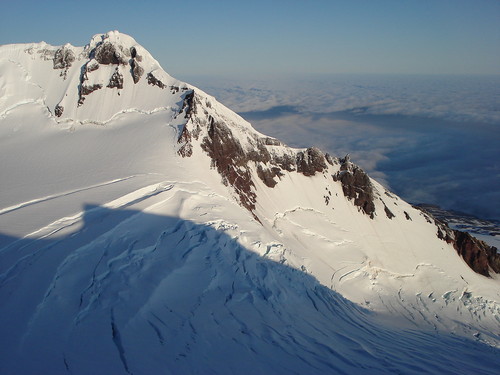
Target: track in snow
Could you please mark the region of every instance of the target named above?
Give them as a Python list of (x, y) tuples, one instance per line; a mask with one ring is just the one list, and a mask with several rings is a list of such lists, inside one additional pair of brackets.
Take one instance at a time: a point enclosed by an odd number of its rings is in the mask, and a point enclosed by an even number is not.
[(73, 194), (106, 186), (129, 180), (142, 175), (133, 175), (125, 177), (92, 185), (76, 189), (60, 193), (38, 198), (23, 202), (1, 209), (0, 210), (0, 215), (6, 214), (20, 209), (26, 207), (36, 204), (49, 201), (55, 199), (68, 196)]

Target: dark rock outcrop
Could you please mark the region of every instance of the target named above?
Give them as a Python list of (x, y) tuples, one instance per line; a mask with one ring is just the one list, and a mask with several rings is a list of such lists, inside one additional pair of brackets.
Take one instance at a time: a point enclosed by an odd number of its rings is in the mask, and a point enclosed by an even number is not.
[(144, 73), (144, 69), (139, 65), (135, 58), (133, 59), (132, 59), (130, 63), (131, 67), (131, 72), (133, 79), (134, 83), (137, 84)]
[(212, 161), (212, 167), (216, 168), (225, 185), (232, 186), (239, 198), (241, 204), (246, 208), (258, 219), (254, 213), (256, 201), (255, 184), (252, 178), (250, 163), (254, 162), (257, 166), (257, 174), (267, 186), (272, 187), (276, 185), (274, 177), (282, 175), (279, 167), (275, 165), (270, 166), (271, 156), (265, 145), (266, 139), (252, 139), (256, 149), (246, 151), (238, 139), (233, 134), (229, 126), (219, 119), (215, 119), (204, 110), (201, 116), (197, 116), (200, 109), (201, 101), (194, 91), (186, 93), (183, 99), (182, 107), (179, 113), (185, 113), (184, 117), (188, 119), (178, 139), (180, 146), (178, 152), (181, 156), (188, 157), (192, 155), (192, 139), (199, 139), (203, 127), (206, 131), (200, 147), (209, 155)]
[(281, 155), (277, 155), (273, 157), (273, 162), (277, 165), (283, 170), (290, 172), (296, 171), (296, 158), (292, 157), (292, 155), (288, 154), (285, 154)]
[(111, 77), (108, 85), (107, 86), (108, 88), (112, 88), (123, 89), (123, 75), (118, 72), (120, 71), (116, 70), (115, 71)]
[(136, 49), (135, 47), (131, 47), (130, 50), (130, 54), (132, 59), (134, 59), (139, 62), (143, 61), (142, 60), (142, 56), (138, 54)]
[(453, 245), (457, 252), (474, 271), (485, 276), (490, 277), (490, 270), (496, 273), (500, 273), (500, 254), (497, 253), (497, 248), (490, 246), (484, 242), (472, 236), (469, 233), (453, 230), (454, 236)]
[(326, 153), (325, 156), (325, 158), (328, 163), (328, 164), (332, 165), (332, 166), (336, 164), (336, 159), (333, 158), (330, 154)]
[[(179, 109), (179, 114), (183, 113), (185, 110), (185, 115), (184, 117), (189, 119), (193, 119), (193, 116), (197, 113), (197, 109), (196, 107), (198, 103), (199, 105), (199, 100), (195, 101), (194, 89), (192, 91), (185, 94), (183, 98), (183, 102), (180, 111)], [(184, 127), (184, 131), (188, 131), (186, 127)], [(210, 118), (207, 119), (210, 121)]]
[(219, 173), (222, 177), (224, 184), (232, 186), (239, 197), (241, 204), (246, 208), (253, 213), (255, 209), (256, 197), (254, 190), (255, 185), (251, 175), (250, 170), (246, 168), (248, 161), (246, 154), (238, 139), (234, 137), (231, 131), (226, 124), (217, 122), (212, 118), (209, 125), (208, 134), (202, 141), (201, 147), (212, 158), (212, 166), (216, 168)]
[[(434, 226), (435, 224), (437, 228), (437, 232), (436, 234), (438, 238), (449, 243), (453, 243), (454, 241), (454, 231), (450, 228), (449, 228), (447, 224), (439, 220), (435, 219), (434, 220)], [(432, 220), (428, 221), (428, 222), (432, 223)]]
[[(200, 123), (197, 122), (196, 124), (192, 123), (196, 128), (189, 131), (187, 123), (184, 127), (178, 139), (178, 143), (181, 145), (178, 151), (178, 154), (183, 157), (190, 157), (192, 154), (192, 146), (191, 142), (192, 138), (198, 139), (199, 133), (201, 132)], [(193, 115), (196, 114), (196, 104), (194, 101), (194, 91), (191, 91), (184, 94), (183, 102), (178, 114), (185, 112), (185, 118), (193, 120)], [(149, 81), (149, 77), (150, 75), (154, 78), (151, 74), (148, 74), (148, 83)]]
[(348, 154), (346, 157), (340, 160), (341, 166), (340, 171), (333, 175), (332, 176), (333, 180), (341, 183), (344, 195), (350, 200), (372, 219), (374, 218), (375, 209), (373, 187), (367, 174), (359, 167), (351, 163)]
[(112, 43), (108, 42), (103, 42), (96, 47), (94, 53), (94, 57), (99, 64), (107, 65), (112, 64), (116, 64), (127, 65), (128, 61), (125, 51), (118, 46)]
[(63, 114), (64, 108), (64, 107), (58, 104), (59, 105), (56, 105), (54, 112), (57, 117), (59, 117)]
[(307, 176), (313, 176), (317, 172), (321, 172), (327, 169), (326, 160), (324, 154), (318, 149), (313, 147), (308, 149), (304, 152), (298, 152), (297, 155), (296, 166), (297, 164), (297, 171)]
[(81, 94), (82, 96), (87, 95), (97, 90), (102, 88), (104, 86), (101, 84), (94, 84), (90, 85), (82, 85), (81, 88)]
[(276, 146), (280, 146), (283, 144), (280, 141), (274, 138), (269, 137), (265, 137), (264, 139), (264, 143), (265, 145)]
[(73, 51), (72, 50), (64, 46), (56, 50), (53, 60), (53, 68), (56, 69), (66, 69), (70, 67), (75, 60), (75, 56)]
[(453, 245), (458, 254), (461, 256), (471, 269), (480, 274), (489, 277), (491, 272), (500, 273), (500, 255), (497, 251), (497, 247), (490, 246), (486, 243), (474, 237), (469, 233), (457, 230), (451, 229), (446, 222), (436, 219), (427, 209), (422, 206), (413, 206), (422, 212), (429, 223), (434, 223), (437, 228), (437, 237), (442, 240)]
[(80, 77), (80, 83), (78, 89), (78, 94), (79, 96), (77, 104), (79, 106), (83, 105), (85, 100), (85, 96), (98, 89), (102, 88), (102, 85), (98, 84), (92, 85), (85, 84), (86, 81), (88, 81), (88, 74), (98, 69), (99, 68), (99, 64), (96, 60), (92, 59), (82, 67)]
[(53, 69), (62, 69), (60, 76), (66, 79), (68, 69), (72, 64), (75, 60), (75, 56), (73, 51), (68, 48), (63, 46), (55, 51), (53, 59)]
[(78, 105), (82, 105), (84, 103), (85, 97), (86, 96), (97, 90), (102, 88), (103, 86), (102, 84), (98, 84), (88, 85), (81, 84), (79, 87), (79, 96)]
[(255, 145), (253, 149), (246, 152), (247, 154), (247, 159), (256, 163), (260, 163), (267, 164), (271, 161), (272, 158), (266, 146), (265, 145), (264, 140), (259, 138), (254, 138), (254, 141)]
[(157, 86), (162, 89), (166, 88), (165, 84), (155, 77), (152, 73), (148, 73), (147, 76), (147, 78), (148, 84), (152, 85)]
[(263, 181), (265, 185), (271, 188), (273, 188), (277, 183), (277, 181), (273, 178), (277, 176), (277, 173), (281, 173), (279, 168), (273, 169), (275, 170), (271, 169), (265, 168), (258, 164), (257, 169), (257, 174), (259, 178)]
[(390, 219), (394, 218), (395, 216), (392, 212), (385, 204), (384, 202), (384, 210), (386, 214), (386, 216)]

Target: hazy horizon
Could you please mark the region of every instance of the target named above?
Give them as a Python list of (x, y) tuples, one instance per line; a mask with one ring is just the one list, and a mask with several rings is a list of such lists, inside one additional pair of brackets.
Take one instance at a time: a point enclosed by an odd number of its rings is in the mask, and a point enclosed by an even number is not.
[(438, 0), (430, 2), (386, 0), (376, 1), (362, 0), (350, 1), (320, 0), (313, 3), (280, 0), (271, 2), (257, 1), (245, 3), (220, 0), (209, 2), (194, 0), (185, 5), (170, 1), (157, 2), (144, 0), (138, 8), (135, 2), (126, 1), (115, 4), (90, 0), (83, 4), (57, 0), (44, 3), (30, 0), (3, 3), (3, 11), (7, 15), (0, 26), (0, 44), (25, 43), (44, 41), (54, 45), (69, 43), (78, 46), (86, 45), (94, 34), (115, 30), (131, 35), (152, 54), (171, 75), (200, 74), (248, 77), (259, 75), (318, 73), (437, 74), (500, 74), (500, 28), (498, 20), (500, 15), (500, 2), (489, 0)]

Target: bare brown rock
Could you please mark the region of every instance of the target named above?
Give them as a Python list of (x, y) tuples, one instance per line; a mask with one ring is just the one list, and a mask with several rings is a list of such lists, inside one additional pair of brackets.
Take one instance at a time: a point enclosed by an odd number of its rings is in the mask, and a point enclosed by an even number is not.
[(276, 175), (275, 172), (278, 172), (267, 168), (263, 168), (260, 164), (257, 167), (257, 172), (258, 176), (266, 185), (267, 186), (273, 188), (277, 183), (277, 181), (273, 179)]
[(321, 172), (327, 168), (325, 156), (319, 149), (313, 147), (308, 149), (304, 152), (298, 152), (297, 155), (296, 166), (297, 164), (297, 171), (307, 176), (313, 176), (317, 172)]
[(59, 117), (63, 114), (64, 108), (64, 107), (58, 104), (59, 105), (56, 105), (54, 112), (57, 117)]
[(430, 212), (421, 206), (414, 206), (424, 214), (428, 222), (432, 223), (432, 218), (437, 228), (437, 237), (442, 240), (453, 245), (458, 254), (461, 256), (471, 269), (480, 274), (489, 277), (491, 272), (500, 273), (500, 255), (497, 251), (497, 248), (489, 245), (466, 232), (451, 229), (445, 222), (434, 218)]
[(326, 153), (325, 156), (325, 158), (328, 163), (329, 164), (333, 166), (335, 163), (336, 165), (336, 161), (330, 154)]
[(333, 181), (339, 181), (342, 185), (343, 193), (349, 200), (353, 200), (354, 204), (360, 208), (363, 212), (373, 219), (374, 217), (375, 209), (373, 189), (372, 185), (368, 176), (363, 170), (349, 161), (348, 154), (346, 157), (340, 160), (341, 166), (340, 171), (333, 175), (332, 174)]
[(103, 86), (100, 84), (87, 85), (81, 84), (79, 87), (79, 98), (78, 105), (82, 105), (84, 103), (85, 97), (86, 96), (97, 90), (102, 88)]
[(133, 59), (132, 59), (130, 64), (131, 66), (131, 72), (133, 79), (134, 83), (137, 84), (144, 73), (144, 69), (139, 65), (135, 58)]
[(455, 230), (454, 232), (454, 238), (453, 245), (457, 252), (474, 271), (485, 276), (490, 277), (490, 270), (496, 273), (500, 273), (500, 256), (497, 252), (497, 248), (490, 246), (484, 242), (472, 236), (468, 233)]
[(246, 208), (253, 213), (256, 201), (256, 195), (254, 191), (255, 184), (252, 180), (250, 171), (247, 167), (248, 160), (244, 151), (238, 139), (234, 138), (232, 133), (226, 124), (216, 122), (213, 118), (209, 125), (208, 134), (203, 140), (201, 147), (212, 158), (212, 165), (216, 168), (223, 179), (224, 184), (232, 186), (239, 197), (241, 204)]
[(93, 92), (103, 87), (102, 84), (94, 84), (89, 86), (85, 85), (81, 86), (81, 95), (88, 95)]
[(188, 129), (185, 125), (178, 139), (178, 143), (182, 145), (181, 146), (178, 151), (178, 154), (183, 157), (188, 157), (192, 156), (192, 146), (191, 141), (192, 137), (191, 133)]
[(390, 219), (394, 218), (395, 216), (385, 204), (384, 202), (384, 210), (386, 214), (386, 216)]
[(283, 170), (285, 170), (289, 172), (296, 171), (296, 158), (295, 158), (288, 154), (285, 154), (281, 156), (274, 156), (273, 158), (273, 162), (277, 165)]
[(94, 53), (94, 57), (99, 64), (107, 65), (112, 64), (119, 64), (126, 65), (128, 62), (127, 56), (124, 53), (119, 47), (112, 43), (108, 42), (103, 42), (96, 47)]
[(118, 72), (120, 71), (116, 70), (115, 71), (111, 77), (108, 85), (106, 86), (109, 88), (114, 88), (123, 89), (123, 75)]
[(75, 60), (75, 56), (73, 51), (71, 49), (64, 47), (62, 47), (57, 50), (56, 51), (53, 60), (53, 68), (56, 69), (64, 69), (70, 67)]
[(152, 73), (148, 73), (147, 78), (148, 84), (152, 85), (157, 86), (162, 89), (166, 88), (165, 84), (155, 77)]

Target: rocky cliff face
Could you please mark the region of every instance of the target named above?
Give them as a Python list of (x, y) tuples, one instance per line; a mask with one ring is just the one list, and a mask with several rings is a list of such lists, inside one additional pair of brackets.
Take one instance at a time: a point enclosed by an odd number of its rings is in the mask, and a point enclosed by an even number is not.
[(230, 124), (222, 118), (209, 114), (206, 107), (211, 108), (210, 102), (205, 101), (193, 91), (185, 96), (182, 111), (186, 109), (185, 116), (188, 120), (181, 133), (178, 140), (180, 147), (178, 153), (184, 157), (191, 157), (193, 148), (192, 140), (199, 140), (202, 150), (208, 154), (212, 160), (212, 166), (217, 169), (222, 178), (224, 184), (232, 187), (238, 195), (241, 204), (251, 212), (254, 213), (257, 197), (255, 190), (254, 171), (259, 179), (269, 188), (275, 187), (279, 182), (285, 171), (300, 173), (306, 176), (313, 176), (317, 173), (321, 173), (327, 171), (327, 160), (332, 163), (332, 159), (324, 154), (317, 148), (309, 148), (305, 150), (294, 150), (286, 146), (276, 139), (260, 135), (256, 131), (246, 132), (243, 145), (239, 136), (234, 133)]
[(60, 76), (66, 78), (67, 73), (68, 69), (72, 64), (75, 60), (75, 55), (72, 49), (68, 46), (63, 46), (55, 51), (53, 62), (53, 68), (61, 70)]
[(453, 231), (454, 237), (452, 242), (457, 252), (474, 271), (485, 276), (490, 276), (490, 272), (500, 273), (500, 254), (498, 254), (496, 247), (490, 246), (484, 242), (472, 236), (468, 233), (455, 230)]
[(500, 273), (500, 256), (496, 247), (491, 246), (467, 233), (459, 230), (451, 229), (444, 221), (434, 218), (432, 214), (424, 208), (419, 206), (418, 208), (423, 212), (429, 222), (435, 224), (437, 228), (437, 237), (442, 240), (453, 245), (454, 248), (457, 252), (469, 266), (471, 269), (480, 274), (489, 277), (491, 273)]
[(374, 218), (375, 208), (373, 187), (367, 174), (360, 168), (356, 165), (350, 162), (348, 154), (346, 157), (340, 160), (341, 166), (339, 172), (332, 176), (334, 181), (338, 181), (342, 184), (342, 188), (345, 196), (350, 200), (372, 219)]

